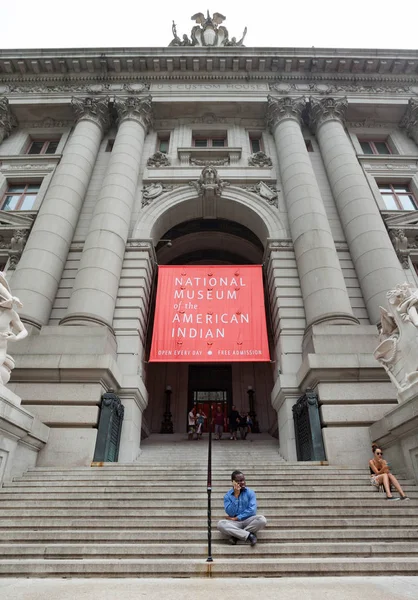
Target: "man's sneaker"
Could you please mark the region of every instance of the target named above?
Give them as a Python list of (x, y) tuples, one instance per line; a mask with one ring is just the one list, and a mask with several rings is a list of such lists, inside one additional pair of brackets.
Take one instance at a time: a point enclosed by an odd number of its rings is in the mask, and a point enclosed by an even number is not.
[(257, 542), (257, 538), (255, 534), (251, 533), (250, 532), (246, 540), (247, 543), (250, 543), (251, 546), (255, 546)]
[(231, 545), (236, 545), (238, 540), (234, 537), (230, 537), (228, 540), (228, 543)]
[(411, 499), (407, 496), (404, 496), (399, 499), (404, 501), (406, 500), (408, 501)]
[(400, 500), (400, 498), (391, 496), (391, 497), (386, 496), (386, 499), (389, 501), (396, 501)]

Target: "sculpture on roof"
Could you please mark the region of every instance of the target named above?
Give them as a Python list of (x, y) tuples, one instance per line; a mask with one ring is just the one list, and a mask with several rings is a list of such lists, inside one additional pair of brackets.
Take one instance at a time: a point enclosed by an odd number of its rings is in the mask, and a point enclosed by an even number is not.
[(187, 35), (183, 35), (183, 40), (178, 36), (176, 26), (174, 20), (172, 25), (173, 39), (168, 46), (210, 46), (214, 47), (229, 46), (242, 46), (247, 32), (247, 27), (245, 27), (242, 37), (237, 41), (236, 37), (229, 38), (228, 30), (225, 26), (221, 25), (226, 18), (222, 13), (214, 12), (212, 18), (207, 10), (207, 16), (200, 12), (190, 18), (198, 24), (192, 28), (191, 35), (191, 41)]

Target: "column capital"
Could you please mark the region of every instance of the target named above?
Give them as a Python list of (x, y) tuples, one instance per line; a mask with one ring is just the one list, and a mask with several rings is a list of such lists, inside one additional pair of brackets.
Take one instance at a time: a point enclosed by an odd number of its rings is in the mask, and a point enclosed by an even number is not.
[(407, 109), (400, 123), (400, 127), (406, 129), (408, 136), (412, 138), (418, 146), (418, 101), (411, 98), (409, 101)]
[(125, 120), (133, 120), (140, 124), (145, 130), (147, 132), (153, 121), (152, 97), (150, 96), (139, 98), (140, 97), (131, 96), (123, 98), (115, 98), (115, 106), (118, 116), (118, 126)]
[(305, 98), (301, 97), (297, 98), (283, 97), (276, 98), (269, 95), (267, 99), (268, 100), (267, 113), (267, 125), (272, 132), (277, 124), (281, 121), (287, 119), (291, 119), (297, 121), (300, 126), (302, 119), (302, 113), (306, 106)]
[(109, 98), (95, 98), (91, 97), (81, 98), (77, 98), (73, 97), (71, 102), (77, 123), (83, 120), (88, 120), (93, 122), (99, 126), (104, 131), (106, 131), (110, 125)]
[(9, 103), (7, 98), (1, 96), (0, 101), (0, 143), (9, 136), (11, 132), (13, 127), (16, 127), (17, 123), (16, 119), (12, 113), (10, 109)]
[(347, 98), (337, 98), (328, 97), (317, 99), (312, 97), (308, 100), (310, 105), (309, 112), (309, 117), (311, 129), (315, 131), (324, 123), (330, 121), (339, 121), (344, 127), (346, 118), (346, 112), (348, 104)]

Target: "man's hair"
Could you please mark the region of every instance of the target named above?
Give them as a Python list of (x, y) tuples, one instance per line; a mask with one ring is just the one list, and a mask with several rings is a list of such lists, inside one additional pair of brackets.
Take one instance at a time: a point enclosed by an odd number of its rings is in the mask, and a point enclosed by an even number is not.
[(234, 481), (235, 481), (237, 475), (243, 475), (243, 473), (239, 470), (234, 470), (231, 475), (231, 480)]

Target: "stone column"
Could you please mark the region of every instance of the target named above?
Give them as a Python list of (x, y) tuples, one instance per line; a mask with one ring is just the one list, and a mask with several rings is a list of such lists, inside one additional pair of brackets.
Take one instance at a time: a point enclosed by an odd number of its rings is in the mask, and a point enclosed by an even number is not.
[(333, 324), (348, 324), (359, 323), (353, 314), (344, 279), (325, 209), (301, 130), (301, 114), (305, 107), (305, 99), (277, 98), (269, 97), (268, 108), (268, 123), (275, 138), (281, 177), (288, 214), (289, 223), (294, 247), (308, 328), (317, 323), (326, 322)]
[(61, 323), (73, 325), (87, 325), (96, 324), (105, 325), (111, 328), (121, 272), (137, 185), (141, 158), (145, 137), (152, 118), (151, 97), (141, 98), (131, 97), (114, 101), (118, 116), (118, 130), (108, 167), (93, 214), (75, 281), (67, 312)]
[(316, 133), (323, 160), (345, 234), (371, 322), (376, 323), (380, 321), (380, 305), (384, 306), (386, 302), (386, 292), (405, 280), (405, 276), (392, 245), (376, 202), (344, 128), (345, 115), (347, 104), (347, 99), (322, 98), (310, 100), (310, 113), (311, 123)]
[(13, 114), (11, 113), (8, 100), (8, 99), (4, 97), (0, 99), (0, 144), (11, 134), (12, 128), (16, 126), (16, 120)]
[(60, 163), (57, 168), (39, 211), (21, 259), (13, 277), (13, 290), (21, 299), (25, 307), (22, 316), (25, 321), (38, 327), (47, 324), (80, 212), (96, 160), (104, 129), (109, 125), (108, 99), (72, 99), (72, 104), (77, 120), (76, 126), (66, 146)]
[(408, 134), (414, 141), (418, 146), (418, 100), (410, 99), (406, 112), (400, 124), (401, 127), (405, 128)]

